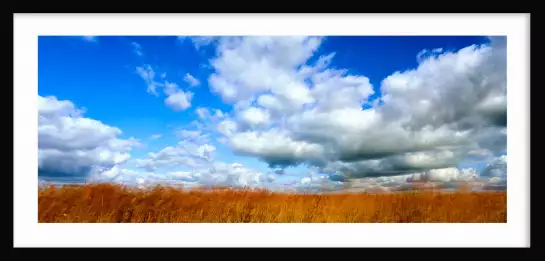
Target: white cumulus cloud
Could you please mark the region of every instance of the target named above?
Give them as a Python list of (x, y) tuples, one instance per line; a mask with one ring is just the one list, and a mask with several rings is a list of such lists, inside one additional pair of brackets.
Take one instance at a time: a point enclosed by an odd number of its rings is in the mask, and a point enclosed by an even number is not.
[(190, 85), (192, 87), (194, 87), (200, 85), (200, 81), (190, 74), (189, 73), (186, 73), (185, 77), (184, 75), (184, 81)]
[(55, 178), (60, 177), (71, 178), (81, 178), (110, 169), (124, 163), (131, 157), (130, 152), (134, 146), (140, 145), (135, 138), (124, 139), (117, 138), (122, 134), (121, 130), (90, 118), (83, 117), (83, 111), (76, 108), (72, 102), (65, 100), (58, 100), (55, 96), (39, 97), (38, 110), (39, 114), (38, 127), (38, 166), (41, 177)]
[(157, 88), (163, 88), (164, 93), (167, 97), (164, 102), (166, 106), (177, 112), (186, 110), (191, 106), (191, 102), (193, 98), (194, 93), (187, 91), (182, 90), (176, 83), (170, 82), (166, 79), (166, 74), (161, 74), (161, 78), (165, 81), (160, 82), (155, 79), (157, 74), (150, 64), (145, 64), (145, 65), (137, 67), (136, 71), (140, 76), (146, 83), (148, 88), (147, 89), (148, 93), (158, 96)]
[[(211, 90), (221, 96), (224, 101), (234, 104), (234, 115), (218, 124), (217, 131), (225, 136), (221, 139), (236, 152), (257, 157), (272, 165), (287, 166), (305, 163), (351, 178), (400, 175), (455, 167), (465, 158), (485, 159), (506, 149), (506, 45), (502, 38), (491, 38), (491, 43), (469, 46), (456, 51), (449, 51), (439, 48), (414, 54), (420, 63), (417, 68), (393, 73), (381, 81), (379, 86), (373, 86), (365, 75), (350, 74), (346, 69), (331, 67), (337, 53), (316, 54), (324, 40), (320, 37), (253, 37), (225, 37), (213, 39), (217, 56), (210, 60), (214, 71), (208, 79)], [(373, 101), (369, 100), (378, 88), (382, 97)]]
[(191, 92), (185, 92), (181, 90), (178, 91), (172, 94), (165, 99), (165, 104), (170, 108), (175, 111), (180, 111), (185, 110), (191, 106), (191, 101), (193, 97), (193, 93)]

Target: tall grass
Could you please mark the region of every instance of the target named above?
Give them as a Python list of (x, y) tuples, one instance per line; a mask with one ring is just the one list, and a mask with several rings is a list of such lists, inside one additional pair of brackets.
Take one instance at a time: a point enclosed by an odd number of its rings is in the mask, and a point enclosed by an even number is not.
[(294, 222), (302, 223), (313, 222), (445, 222), (506, 222), (506, 192), (467, 192), (443, 193), (430, 191), (399, 193), (369, 194), (360, 193), (332, 194), (292, 194), (261, 191), (218, 189), (207, 191), (202, 190), (188, 191), (165, 187), (159, 187), (149, 190), (142, 190), (109, 184), (93, 184), (82, 186), (48, 187), (39, 187), (38, 208), (39, 222), (105, 222), (109, 223), (128, 222), (206, 222), (211, 223), (236, 222), (273, 222), (277, 223)]

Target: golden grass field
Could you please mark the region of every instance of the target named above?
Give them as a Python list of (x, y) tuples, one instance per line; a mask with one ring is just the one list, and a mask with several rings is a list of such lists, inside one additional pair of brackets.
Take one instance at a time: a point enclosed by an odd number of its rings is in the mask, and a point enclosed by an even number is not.
[(159, 187), (149, 190), (143, 190), (108, 184), (94, 184), (85, 186), (45, 187), (39, 188), (38, 209), (39, 222), (44, 223), (63, 222), (76, 223), (99, 222), (113, 223), (128, 222), (195, 223), (226, 223), (230, 222), (243, 223), (294, 223), (323, 223), (327, 222), (344, 223), (380, 222), (385, 223), (415, 222), (468, 223), (505, 223), (507, 217), (506, 192), (459, 192), (449, 193), (428, 191), (416, 192), (369, 194), (360, 193), (332, 194), (299, 194), (275, 193), (264, 191), (236, 190), (225, 189), (184, 191), (180, 189)]

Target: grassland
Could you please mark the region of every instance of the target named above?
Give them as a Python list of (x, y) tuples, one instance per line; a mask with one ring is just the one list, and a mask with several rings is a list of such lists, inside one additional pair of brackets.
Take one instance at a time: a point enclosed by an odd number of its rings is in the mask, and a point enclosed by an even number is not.
[(429, 191), (401, 193), (366, 194), (362, 193), (330, 194), (300, 194), (274, 193), (266, 191), (234, 190), (225, 189), (185, 191), (179, 189), (160, 187), (149, 190), (141, 190), (109, 184), (95, 184), (82, 186), (44, 187), (39, 188), (38, 207), (39, 222), (44, 223), (60, 222), (79, 223), (96, 222), (117, 223), (122, 222), (193, 223), (197, 222), (212, 223), (236, 222), (279, 223), (293, 222), (298, 223), (332, 222), (349, 223), (373, 222), (388, 223), (408, 222), (475, 223), (501, 223), (506, 222), (507, 211), (506, 202), (507, 197), (506, 192), (465, 192), (445, 193)]

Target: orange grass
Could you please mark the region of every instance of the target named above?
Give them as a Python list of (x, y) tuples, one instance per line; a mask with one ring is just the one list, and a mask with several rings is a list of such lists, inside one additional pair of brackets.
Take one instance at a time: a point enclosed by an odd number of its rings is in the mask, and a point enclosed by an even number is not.
[(39, 222), (45, 223), (60, 222), (78, 223), (95, 222), (117, 223), (124, 222), (193, 223), (197, 222), (210, 223), (244, 222), (261, 223), (281, 223), (294, 222), (299, 223), (332, 222), (336, 223), (363, 222), (386, 222), (390, 223), (409, 222), (439, 222), (450, 223), (471, 222), (506, 223), (506, 192), (465, 192), (445, 193), (429, 191), (400, 193), (368, 194), (361, 193), (331, 194), (301, 194), (273, 193), (266, 191), (232, 190), (226, 189), (184, 191), (180, 189), (158, 187), (151, 190), (142, 190), (108, 184), (94, 184), (82, 186), (48, 187), (39, 188), (38, 207)]

